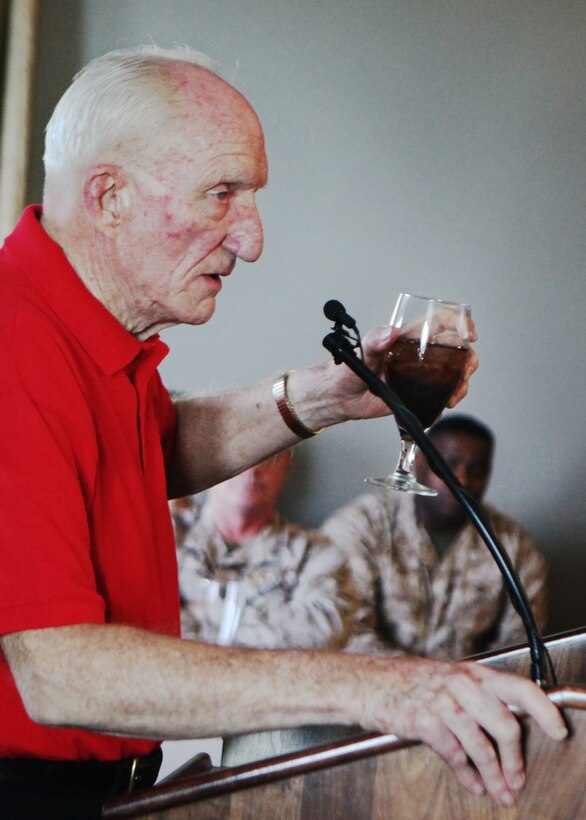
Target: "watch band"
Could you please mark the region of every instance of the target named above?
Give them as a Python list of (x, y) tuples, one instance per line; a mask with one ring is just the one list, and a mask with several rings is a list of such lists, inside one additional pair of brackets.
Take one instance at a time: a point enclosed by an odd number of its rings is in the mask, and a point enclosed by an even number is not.
[(288, 378), (293, 371), (288, 371), (275, 380), (272, 390), (275, 401), (280, 414), (283, 420), (292, 432), (300, 438), (310, 438), (322, 432), (323, 428), (314, 431), (303, 424), (295, 412), (289, 400), (287, 389), (287, 382)]

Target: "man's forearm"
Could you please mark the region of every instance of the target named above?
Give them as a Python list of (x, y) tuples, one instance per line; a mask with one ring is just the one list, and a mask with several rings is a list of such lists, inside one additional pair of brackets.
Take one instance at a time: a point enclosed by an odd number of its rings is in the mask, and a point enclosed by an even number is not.
[(182, 739), (298, 725), (300, 720), (307, 723), (353, 723), (359, 718), (349, 707), (356, 699), (349, 696), (345, 707), (330, 694), (327, 655), (303, 651), (303, 663), (296, 651), (267, 651), (228, 648), (165, 637), (128, 627), (86, 624), (18, 633), (3, 637), (2, 644), (26, 708), (33, 720), (44, 724), (138, 737)]
[[(178, 414), (174, 462), (171, 466), (168, 487), (170, 497), (192, 494), (222, 481), (298, 441), (298, 437), (291, 431), (279, 413), (272, 392), (273, 378), (252, 387), (219, 396), (177, 399)], [(306, 428), (317, 430), (350, 419), (367, 419), (389, 414), (386, 405), (366, 389), (364, 384), (346, 365), (337, 365), (330, 359), (292, 373), (287, 382), (288, 397), (297, 417)], [(370, 330), (363, 339), (364, 359), (367, 365), (382, 373), (383, 355), (391, 343), (391, 328), (384, 327)], [(457, 397), (462, 398), (467, 388), (463, 381)], [(475, 360), (471, 363), (470, 374), (476, 366)]]

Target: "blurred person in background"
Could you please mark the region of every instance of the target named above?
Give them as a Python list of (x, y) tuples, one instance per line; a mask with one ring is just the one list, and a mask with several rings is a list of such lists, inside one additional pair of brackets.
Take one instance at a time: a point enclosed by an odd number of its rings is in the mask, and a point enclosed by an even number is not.
[[(228, 595), (236, 620), (232, 629), (224, 622), (232, 644), (272, 648), (339, 648), (348, 640), (353, 614), (353, 604), (344, 553), (319, 531), (305, 528), (286, 520), (276, 508), (279, 495), (289, 475), (294, 450), (290, 448), (209, 489), (204, 497), (190, 496), (170, 502), (177, 544), (183, 637), (213, 641), (218, 639), (226, 609), (214, 605), (211, 593), (221, 585), (223, 600)], [(225, 585), (230, 581), (235, 582), (232, 596)]]
[[(352, 651), (367, 651), (379, 654), (409, 654), (437, 658), (457, 659), (526, 641), (526, 634), (520, 617), (510, 601), (501, 574), (489, 550), (452, 493), (428, 466), (425, 457), (418, 451), (414, 467), (418, 481), (437, 491), (434, 497), (382, 490), (363, 494), (329, 517), (323, 528), (333, 541), (346, 549), (359, 599), (357, 623), (347, 648)], [(494, 435), (486, 425), (469, 416), (451, 414), (437, 422), (427, 434), (469, 494), (481, 502), (488, 487), (494, 456)], [(520, 578), (539, 627), (543, 628), (546, 616), (546, 563), (524, 528), (489, 505), (485, 506), (494, 527)]]

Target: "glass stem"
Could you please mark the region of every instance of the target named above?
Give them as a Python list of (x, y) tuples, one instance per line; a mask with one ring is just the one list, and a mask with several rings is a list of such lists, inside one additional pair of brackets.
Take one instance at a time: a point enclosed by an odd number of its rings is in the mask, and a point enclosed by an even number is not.
[(401, 432), (400, 439), (400, 458), (395, 473), (401, 475), (410, 476), (416, 452), (416, 443), (405, 433)]

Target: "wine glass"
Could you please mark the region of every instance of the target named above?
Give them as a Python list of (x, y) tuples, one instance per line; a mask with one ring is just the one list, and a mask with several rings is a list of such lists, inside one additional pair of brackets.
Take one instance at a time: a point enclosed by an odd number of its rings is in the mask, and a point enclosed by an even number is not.
[[(471, 309), (469, 305), (402, 293), (398, 298), (389, 324), (399, 332), (386, 357), (385, 368), (387, 383), (405, 405), (418, 419), (424, 429), (429, 428), (442, 412), (460, 384), (464, 373), (469, 345)], [(421, 495), (435, 496), (436, 491), (418, 482), (412, 472), (416, 445), (407, 432), (399, 427), (400, 437), (400, 458), (394, 472), (385, 478), (367, 478), (367, 482)]]

